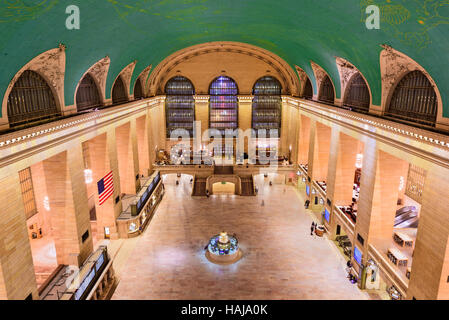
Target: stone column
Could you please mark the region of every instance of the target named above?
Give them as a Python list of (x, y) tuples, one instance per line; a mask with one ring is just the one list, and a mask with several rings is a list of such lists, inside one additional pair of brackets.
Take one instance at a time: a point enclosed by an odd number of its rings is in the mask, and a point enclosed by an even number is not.
[(385, 152), (381, 151), (377, 148), (377, 142), (372, 139), (368, 139), (365, 143), (363, 164), (358, 209), (357, 221), (355, 231), (355, 237), (358, 233), (364, 240), (363, 246), (358, 240), (355, 244), (363, 253), (363, 263), (366, 263), (366, 259), (368, 250), (368, 244), (378, 239), (391, 239), (393, 234), (393, 229), (399, 191), (399, 187), (401, 168), (400, 164), (401, 160)]
[(201, 122), (201, 130), (200, 137), (203, 137), (204, 132), (209, 129), (209, 102), (210, 98), (209, 96), (197, 95), (198, 96), (194, 96), (195, 102), (195, 120)]
[(298, 121), (299, 114), (298, 109), (291, 105), (287, 104), (287, 114), (283, 114), (283, 118), (286, 117), (288, 126), (283, 132), (284, 136), (281, 136), (281, 140), (286, 140), (286, 155), (289, 156), (290, 154), (290, 159), (293, 164), (297, 163), (298, 149), (298, 130), (299, 124), (298, 126), (299, 119)]
[(32, 255), (27, 230), (25, 212), (18, 173), (19, 169), (11, 166), (9, 175), (1, 178), (0, 183), (2, 192), (0, 192), (0, 211), (2, 216), (0, 226), (0, 300), (21, 300), (25, 299), (31, 294), (34, 299), (38, 299), (38, 295), (34, 269)]
[[(336, 189), (337, 171), (339, 155), (340, 133), (337, 127), (332, 127), (329, 158), (327, 178), (327, 186), (326, 195), (327, 199), (331, 200), (332, 205), (330, 207), (326, 200), (326, 202), (323, 206), (331, 213), (333, 212), (334, 196)], [(330, 225), (331, 239), (335, 239), (336, 226), (335, 219), (332, 214), (331, 214), (330, 221)]]
[(307, 117), (303, 115), (300, 115), (299, 135), (298, 150), (298, 163), (301, 164), (307, 164), (309, 159), (308, 158), (309, 154), (310, 142), (311, 122), (310, 118)]
[(148, 130), (148, 117), (147, 115), (140, 117), (136, 120), (136, 132), (138, 148), (138, 156), (139, 170), (139, 174), (147, 176), (152, 165), (150, 161), (151, 157), (150, 152), (150, 146)]
[(127, 123), (117, 128), (116, 129), (116, 137), (117, 157), (119, 169), (120, 183), (122, 193), (129, 194), (136, 194), (136, 193), (140, 186), (140, 180), (135, 177), (139, 174), (139, 168), (136, 133), (136, 119), (132, 119)]
[[(317, 181), (326, 181), (327, 177), (327, 172), (328, 168), (330, 147), (331, 133), (331, 127), (317, 123), (316, 123), (314, 144), (314, 148), (310, 150), (312, 151), (310, 156), (313, 160), (313, 170), (310, 175), (311, 179)], [(310, 168), (310, 162), (309, 165)]]
[[(45, 181), (49, 199), (50, 214), (52, 222), (53, 233), (52, 234), (54, 240), (56, 251), (58, 264), (73, 265), (80, 266), (92, 251), (93, 247), (90, 224), (87, 193), (84, 178), (84, 167), (82, 149), (80, 144), (76, 144), (67, 151), (59, 154), (43, 161), (43, 169), (45, 176)], [(86, 234), (89, 236), (83, 242), (82, 237)]]
[(422, 205), (416, 243), (414, 251), (413, 262), (411, 273), (411, 277), (407, 294), (407, 299), (411, 299), (415, 298), (419, 300), (428, 299), (449, 299), (449, 199), (449, 169), (432, 164), (428, 167), (422, 201)]
[[(115, 144), (115, 129), (111, 128), (108, 132), (86, 142), (88, 145), (91, 167), (93, 174), (93, 180), (95, 192), (95, 202), (97, 219), (98, 239), (104, 239), (105, 233), (105, 228), (109, 228), (111, 238), (118, 238), (118, 234), (116, 224), (116, 219), (120, 213), (122, 208), (120, 200), (116, 205), (115, 200), (120, 194), (120, 179), (118, 169), (116, 145)], [(114, 179), (114, 194), (104, 203), (100, 207), (98, 193), (97, 182), (107, 175), (111, 171), (113, 171)]]
[(154, 106), (149, 110), (150, 118), (150, 131), (151, 143), (154, 154), (157, 149), (166, 149), (166, 130), (165, 107), (165, 99), (163, 99), (158, 105)]
[(252, 103), (253, 97), (251, 96), (238, 96), (238, 125), (239, 129), (245, 131), (249, 129), (252, 129)]

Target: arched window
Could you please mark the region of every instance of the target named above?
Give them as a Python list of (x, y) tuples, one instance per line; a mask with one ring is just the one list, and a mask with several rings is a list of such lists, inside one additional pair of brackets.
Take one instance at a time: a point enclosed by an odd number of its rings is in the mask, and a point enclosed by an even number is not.
[(230, 129), (234, 130), (238, 128), (238, 90), (237, 85), (233, 79), (225, 76), (220, 76), (214, 80), (210, 86), (209, 92), (210, 96), (210, 103), (209, 118), (210, 128), (219, 129), (224, 134), (225, 129)]
[(168, 81), (165, 87), (166, 101), (166, 119), (167, 137), (170, 137), (172, 132), (177, 129), (184, 129), (188, 131), (193, 138), (193, 127), (195, 119), (195, 101), (193, 96), (195, 93), (194, 87), (190, 80), (181, 76), (176, 76)]
[(124, 82), (121, 76), (119, 76), (116, 81), (113, 88), (112, 94), (112, 98), (113, 104), (120, 104), (128, 102), (128, 99)]
[(76, 103), (78, 112), (98, 107), (102, 105), (101, 99), (99, 93), (97, 86), (94, 80), (88, 72), (82, 80), (78, 88), (76, 95)]
[(329, 77), (329, 76), (326, 75), (321, 84), (318, 100), (326, 103), (333, 104), (334, 104), (334, 98), (335, 98), (333, 85)]
[(437, 117), (438, 103), (436, 93), (432, 85), (425, 75), (420, 71), (414, 71), (407, 74), (399, 83), (395, 89), (385, 115), (394, 118), (422, 124), (426, 125), (435, 126)]
[(142, 86), (140, 78), (139, 80), (138, 78), (134, 87), (134, 99), (137, 100), (144, 98)]
[(57, 108), (54, 96), (47, 82), (37, 73), (33, 71), (27, 70), (18, 79), (9, 95), (7, 105), (8, 115), (10, 127), (20, 126), (28, 122), (32, 122), (61, 115)]
[(350, 107), (356, 111), (363, 112), (368, 112), (370, 104), (370, 95), (368, 87), (364, 79), (360, 73), (356, 73), (352, 78), (348, 86), (347, 93), (344, 100), (344, 106)]
[(313, 89), (312, 84), (309, 78), (307, 78), (307, 79), (304, 91), (304, 99), (312, 99), (313, 97)]
[(253, 93), (254, 97), (252, 105), (252, 128), (257, 131), (263, 129), (267, 130), (267, 136), (269, 136), (269, 130), (278, 130), (278, 135), (280, 135), (281, 121), (281, 116), (282, 98), (281, 100), (282, 86), (278, 80), (270, 76), (266, 76), (257, 81), (253, 89)]

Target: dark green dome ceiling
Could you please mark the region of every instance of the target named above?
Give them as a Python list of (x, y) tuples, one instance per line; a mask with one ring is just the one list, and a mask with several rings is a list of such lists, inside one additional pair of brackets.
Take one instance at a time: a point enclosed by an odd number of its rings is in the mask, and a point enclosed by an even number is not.
[[(280, 56), (292, 66), (299, 65), (313, 79), (310, 59), (319, 64), (328, 72), (336, 85), (337, 97), (340, 97), (339, 76), (334, 56), (342, 57), (354, 64), (366, 77), (372, 90), (374, 104), (379, 105), (381, 98), (381, 84), (379, 54), (382, 49), (380, 44), (388, 44), (411, 57), (426, 69), (438, 85), (445, 105), (445, 116), (449, 118), (449, 54), (449, 0), (241, 0), (34, 0), (0, 0), (0, 45), (1, 65), (0, 90), (3, 95), (11, 79), (25, 64), (38, 55), (63, 43), (67, 46), (65, 85), (65, 98), (67, 106), (73, 104), (74, 91), (78, 82), (86, 70), (107, 54), (111, 59), (106, 92), (109, 96), (113, 80), (122, 69), (134, 60), (138, 60), (133, 78), (133, 83), (142, 70), (151, 64), (155, 66), (166, 57), (178, 50), (194, 45), (212, 41), (234, 41), (247, 43), (264, 48)], [(365, 25), (365, 7), (371, 4), (375, 4), (382, 8), (381, 30), (368, 30)], [(75, 4), (81, 9), (81, 30), (69, 30), (65, 28), (66, 7)]]

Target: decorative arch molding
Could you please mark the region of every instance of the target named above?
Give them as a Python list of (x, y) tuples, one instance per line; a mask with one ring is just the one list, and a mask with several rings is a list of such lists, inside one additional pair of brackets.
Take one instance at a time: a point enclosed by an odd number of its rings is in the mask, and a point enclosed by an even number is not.
[(403, 53), (395, 49), (388, 45), (382, 45), (383, 49), (380, 54), (380, 61), (382, 85), (382, 102), (380, 110), (375, 110), (377, 114), (381, 115), (385, 113), (392, 98), (394, 92), (397, 86), (404, 77), (409, 73), (413, 71), (420, 71), (427, 77), (434, 89), (438, 100), (438, 109), (436, 127), (448, 131), (449, 129), (449, 118), (443, 118), (443, 101), (440, 92), (436, 83), (427, 71), (419, 64), (414, 60)]
[[(235, 42), (219, 41), (221, 42), (211, 42), (193, 46), (183, 49), (172, 54), (160, 63), (153, 71), (150, 76), (149, 81), (148, 96), (154, 96), (158, 94), (162, 94), (165, 84), (173, 75), (173, 70), (182, 63), (199, 56), (215, 52), (241, 54), (248, 56), (263, 62), (277, 74), (271, 74), (276, 77), (281, 83), (283, 88), (283, 94), (290, 94), (294, 96), (299, 96), (300, 90), (300, 85), (298, 79), (293, 70), (283, 59), (267, 50), (263, 49), (259, 47), (243, 43)], [(218, 73), (210, 79), (209, 83), (216, 77), (220, 75), (228, 76), (234, 78), (239, 83), (240, 79), (233, 74), (223, 73)], [(202, 90), (195, 79), (191, 75), (182, 74), (190, 79), (196, 88)], [(248, 81), (254, 84), (261, 76), (265, 75), (265, 71)]]
[(152, 65), (149, 65), (141, 72), (133, 86), (133, 95), (134, 93), (134, 89), (137, 82), (138, 81), (140, 81), (143, 90), (144, 96), (147, 91), (147, 89), (148, 81), (147, 83), (148, 77), (152, 68)]
[(309, 80), (313, 87), (313, 83), (310, 79), (306, 72), (300, 67), (296, 65), (295, 64), (295, 68), (298, 74), (300, 81), (300, 97), (303, 97), (304, 95), (305, 90), (307, 82), (307, 80)]
[(351, 63), (345, 59), (340, 57), (335, 57), (337, 66), (340, 76), (340, 81), (342, 96), (341, 103), (343, 104), (346, 98), (346, 96), (349, 92), (349, 85), (351, 81), (356, 74), (360, 74), (363, 79), (364, 79), (369, 91), (370, 95), (370, 106), (373, 100), (372, 97), (372, 92), (368, 82), (364, 75)]
[(117, 76), (114, 80), (113, 84), (112, 84), (110, 96), (111, 96), (111, 102), (112, 100), (112, 94), (114, 87), (115, 83), (120, 76), (121, 76), (125, 86), (125, 90), (127, 95), (128, 101), (133, 100), (131, 99), (130, 88), (131, 80), (137, 61), (135, 60), (124, 68)]
[(46, 81), (52, 92), (54, 97), (57, 109), (63, 114), (67, 111), (65, 107), (64, 98), (64, 81), (65, 75), (66, 55), (65, 53), (66, 47), (61, 43), (58, 48), (51, 49), (39, 55), (30, 61), (18, 71), (9, 84), (3, 97), (2, 106), (2, 113), (0, 121), (0, 129), (4, 129), (9, 127), (9, 123), (7, 107), (8, 98), (15, 84), (20, 77), (27, 69), (37, 73)]
[(332, 84), (334, 91), (334, 102), (337, 106), (341, 104), (341, 100), (337, 99), (336, 94), (336, 89), (331, 77), (330, 76), (322, 67), (313, 61), (311, 59), (310, 63), (315, 75), (317, 89), (317, 93), (316, 97), (314, 94), (314, 100), (318, 101), (319, 95), (321, 90), (321, 86), (323, 82), (326, 77), (327, 76)]
[(98, 61), (87, 70), (80, 79), (75, 90), (74, 97), (75, 109), (76, 111), (76, 95), (81, 82), (87, 74), (90, 74), (98, 88), (100, 95), (101, 100), (103, 105), (107, 104), (106, 103), (105, 92), (106, 94), (106, 85), (107, 77), (110, 65), (110, 58), (107, 56)]
[(209, 190), (210, 194), (213, 195), (213, 185), (216, 183), (220, 183), (224, 182), (231, 183), (235, 185), (235, 194), (237, 195), (241, 195), (241, 179), (239, 176), (235, 175), (219, 175), (221, 176), (216, 175), (212, 175), (207, 178), (206, 182), (206, 186), (207, 190)]

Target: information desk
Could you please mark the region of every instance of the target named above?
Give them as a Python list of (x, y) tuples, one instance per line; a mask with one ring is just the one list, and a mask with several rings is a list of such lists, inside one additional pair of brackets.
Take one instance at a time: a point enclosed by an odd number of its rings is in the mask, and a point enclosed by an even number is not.
[(406, 234), (399, 232), (395, 232), (393, 237), (395, 242), (401, 246), (404, 247), (413, 247), (414, 241), (413, 239)]
[(388, 257), (392, 263), (393, 261), (393, 263), (398, 266), (402, 266), (406, 267), (408, 263), (408, 257), (403, 254), (402, 252), (395, 248), (389, 248), (388, 251)]
[[(127, 209), (123, 211), (117, 219), (117, 222), (119, 237), (125, 239), (139, 236), (144, 230), (154, 214), (156, 208), (163, 196), (164, 192), (164, 188), (158, 171), (143, 184), (148, 187), (145, 191), (139, 192), (139, 196), (141, 193), (141, 197), (135, 196), (134, 203), (127, 207)], [(133, 213), (133, 207), (135, 208)]]

